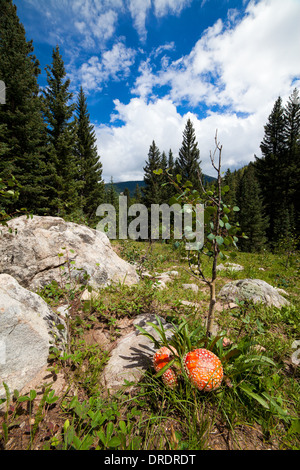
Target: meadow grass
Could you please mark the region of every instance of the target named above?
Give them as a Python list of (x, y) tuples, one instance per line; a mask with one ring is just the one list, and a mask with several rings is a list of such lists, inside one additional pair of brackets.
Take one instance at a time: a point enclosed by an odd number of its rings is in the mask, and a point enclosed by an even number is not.
[[(217, 291), (229, 280), (249, 278), (261, 279), (276, 287), (284, 289), (291, 304), (280, 309), (257, 304), (240, 304), (234, 309), (218, 308), (216, 315), (219, 338), (214, 343), (213, 350), (219, 357), (223, 357), (224, 378), (221, 388), (211, 393), (200, 392), (183, 379), (175, 390), (170, 390), (149, 370), (131, 392), (122, 391), (110, 396), (99, 384), (103, 368), (110, 354), (100, 345), (88, 345), (85, 334), (102, 324), (112, 342), (121, 336), (119, 321), (125, 318), (132, 319), (141, 313), (154, 313), (177, 325), (185, 319), (190, 332), (203, 323), (203, 330), (198, 338), (193, 338), (193, 347), (202, 347), (199, 338), (205, 335), (205, 317), (208, 311), (209, 295), (208, 287), (190, 273), (185, 253), (167, 243), (154, 243), (150, 248), (147, 243), (126, 241), (111, 243), (121, 257), (135, 265), (140, 273), (147, 271), (150, 277), (142, 277), (138, 285), (130, 287), (120, 284), (103, 289), (99, 299), (84, 303), (79, 300), (82, 290), (73, 288), (72, 295), (52, 285), (40, 293), (54, 308), (67, 298), (72, 300), (70, 324), (71, 342), (68, 354), (62, 355), (54, 348), (49, 357), (49, 370), (54, 375), (62, 371), (73, 392), (64, 394), (51, 403), (45, 402), (43, 412), (39, 411), (39, 420), (33, 435), (22, 433), (21, 423), (26, 411), (19, 397), (14, 397), (2, 419), (1, 448), (23, 448), (29, 446), (39, 449), (196, 450), (211, 449), (299, 449), (299, 368), (292, 364), (293, 342), (300, 339), (299, 312), (299, 257), (286, 260), (283, 254), (229, 252), (227, 261), (242, 265), (245, 270), (236, 272), (220, 271), (217, 282)], [(175, 269), (179, 274), (162, 290), (154, 289), (155, 274)], [(200, 287), (197, 293), (182, 288), (182, 284), (195, 283)], [(221, 341), (225, 335), (231, 343), (226, 349)], [(209, 276), (210, 264), (204, 259), (204, 271)], [(182, 305), (182, 299), (194, 303), (198, 307)]]

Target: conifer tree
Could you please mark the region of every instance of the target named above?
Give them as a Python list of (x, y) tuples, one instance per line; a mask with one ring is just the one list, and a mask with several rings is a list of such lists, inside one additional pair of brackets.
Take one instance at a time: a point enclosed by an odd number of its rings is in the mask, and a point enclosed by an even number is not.
[(48, 170), (45, 162), (46, 130), (43, 120), (37, 78), (40, 74), (39, 63), (34, 54), (33, 42), (26, 40), (25, 30), (18, 17), (16, 7), (11, 0), (1, 0), (0, 29), (0, 79), (6, 84), (6, 103), (0, 106), (0, 177), (7, 181), (12, 174), (21, 186), (19, 199), (9, 206), (9, 213), (24, 207), (35, 213), (43, 213), (47, 208), (47, 204), (45, 192), (45, 177)]
[(256, 158), (255, 165), (256, 173), (263, 197), (263, 203), (265, 212), (269, 219), (269, 226), (267, 232), (267, 236), (271, 245), (275, 243), (279, 234), (278, 232), (280, 225), (283, 232), (286, 228), (281, 222), (278, 226), (278, 222), (286, 212), (286, 204), (285, 197), (282, 193), (282, 172), (284, 171), (285, 159), (285, 146), (284, 131), (285, 127), (284, 110), (280, 96), (276, 101), (266, 124), (264, 128), (265, 132), (260, 148), (262, 153), (262, 158)]
[(175, 162), (172, 150), (170, 148), (168, 156), (168, 168), (171, 173), (174, 170)]
[(160, 175), (156, 175), (160, 182), (161, 188), (161, 199), (160, 203), (168, 203), (169, 197), (170, 199), (169, 194), (170, 188), (168, 183), (169, 183), (167, 176), (166, 171), (168, 168), (168, 160), (165, 152), (163, 150), (161, 157), (160, 167), (163, 171), (164, 172)]
[(53, 207), (52, 211), (58, 215), (67, 215), (77, 210), (79, 206), (79, 200), (78, 191), (81, 185), (78, 181), (77, 174), (76, 161), (74, 153), (75, 129), (75, 122), (73, 118), (73, 113), (75, 109), (75, 104), (70, 103), (73, 95), (69, 90), (70, 80), (65, 78), (66, 72), (63, 60), (57, 45), (53, 50), (51, 66), (46, 67), (48, 87), (44, 91), (44, 110), (48, 133), (49, 143), (48, 158), (54, 168), (54, 173), (52, 177), (53, 185), (52, 203)]
[(183, 135), (182, 145), (179, 151), (179, 156), (176, 162), (176, 173), (179, 173), (182, 177), (183, 181), (190, 181), (195, 189), (200, 189), (199, 174), (202, 178), (200, 166), (201, 163), (200, 158), (200, 153), (196, 139), (195, 131), (191, 120), (188, 119), (184, 130)]
[(267, 220), (263, 212), (263, 205), (259, 185), (255, 175), (255, 171), (253, 163), (250, 163), (244, 170), (239, 186), (237, 201), (238, 207), (240, 208), (239, 215), (239, 222), (242, 231), (247, 235), (247, 239), (242, 238), (240, 241), (241, 250), (248, 252), (254, 252), (261, 251), (266, 242), (266, 234)]
[(134, 202), (138, 204), (141, 203), (142, 203), (142, 193), (139, 185), (137, 182), (136, 187), (134, 193)]
[(299, 197), (300, 193), (299, 182), (300, 171), (299, 170), (299, 145), (300, 111), (299, 94), (295, 88), (285, 108), (282, 105), (282, 99), (279, 97), (276, 101), (265, 128), (265, 134), (261, 144), (262, 158), (256, 158), (255, 166), (258, 179), (262, 192), (265, 211), (269, 218), (269, 227), (267, 234), (270, 243), (272, 247), (276, 246), (280, 239), (288, 238), (296, 233), (300, 226), (299, 219)]
[(107, 186), (106, 188), (105, 195), (105, 202), (112, 205), (113, 206), (117, 209), (118, 203), (118, 195), (115, 189), (113, 178), (114, 177), (111, 177), (110, 182)]
[(287, 209), (289, 213), (291, 232), (293, 234), (300, 233), (300, 101), (298, 89), (294, 89), (285, 107), (284, 113), (285, 123), (285, 127), (284, 134), (286, 149), (285, 167), (283, 169), (283, 178), (285, 185), (284, 192), (286, 196), (287, 204)]
[(142, 189), (143, 197), (143, 202), (146, 206), (146, 207), (150, 208), (151, 204), (160, 204), (162, 196), (161, 185), (160, 177), (152, 172), (161, 168), (161, 157), (160, 152), (154, 141), (153, 141), (149, 149), (148, 155), (148, 159), (144, 168), (144, 179), (145, 185)]
[(81, 88), (78, 97), (76, 108), (76, 138), (75, 145), (76, 167), (76, 179), (81, 183), (78, 189), (80, 200), (80, 206), (83, 213), (89, 221), (94, 220), (97, 208), (104, 198), (104, 183), (102, 179), (102, 165), (99, 158), (97, 150), (95, 133), (93, 125), (91, 125), (85, 96), (82, 87)]

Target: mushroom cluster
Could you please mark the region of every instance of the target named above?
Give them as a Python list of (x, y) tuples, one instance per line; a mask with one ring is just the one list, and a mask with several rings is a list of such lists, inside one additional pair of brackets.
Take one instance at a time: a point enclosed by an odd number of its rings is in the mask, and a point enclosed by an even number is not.
[[(223, 370), (221, 361), (213, 352), (203, 348), (201, 349), (196, 349), (187, 353), (183, 359), (183, 363), (186, 374), (192, 384), (200, 391), (209, 391), (216, 390), (221, 384), (223, 377)], [(174, 347), (170, 349), (164, 346), (159, 349), (155, 354), (153, 360), (153, 365), (156, 372), (160, 371), (165, 366), (173, 359)], [(178, 373), (175, 368), (172, 366), (164, 372), (162, 376), (162, 379), (165, 385), (171, 388), (177, 387), (178, 381)]]
[[(175, 352), (175, 349), (171, 347), (171, 349), (166, 347), (162, 347), (154, 354), (153, 361), (153, 365), (156, 372), (158, 372), (171, 361), (172, 357), (172, 353)], [(171, 367), (162, 374), (162, 379), (165, 385), (171, 388), (177, 387), (178, 380), (176, 371)]]
[(186, 354), (184, 358), (184, 366), (186, 373), (190, 380), (197, 389), (203, 391), (211, 391), (217, 389), (221, 384), (223, 377), (223, 370), (221, 361), (213, 352), (203, 348), (201, 349), (196, 349)]

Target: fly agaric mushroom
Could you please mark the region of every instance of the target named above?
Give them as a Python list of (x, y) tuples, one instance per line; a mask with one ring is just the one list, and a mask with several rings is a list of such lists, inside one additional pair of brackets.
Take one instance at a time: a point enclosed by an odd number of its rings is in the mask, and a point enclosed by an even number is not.
[(211, 391), (217, 389), (221, 384), (223, 377), (223, 368), (220, 359), (212, 352), (203, 348), (201, 349), (196, 349), (186, 354), (183, 362), (186, 373), (193, 385), (195, 385), (198, 390), (205, 391)]
[[(175, 349), (171, 347), (171, 349), (167, 348), (168, 347), (163, 346), (154, 354), (153, 361), (153, 365), (156, 372), (158, 372), (171, 361), (172, 357), (172, 349), (175, 353)], [(176, 372), (170, 367), (162, 374), (162, 379), (165, 385), (171, 388), (175, 388), (178, 382)]]

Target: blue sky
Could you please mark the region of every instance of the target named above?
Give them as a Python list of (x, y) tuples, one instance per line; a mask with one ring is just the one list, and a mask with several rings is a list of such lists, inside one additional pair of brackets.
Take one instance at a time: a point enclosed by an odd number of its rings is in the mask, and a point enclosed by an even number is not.
[(300, 88), (300, 0), (58, 0), (14, 0), (19, 17), (25, 28), (28, 41), (32, 38), (36, 56), (40, 61), (42, 73), (38, 81), (42, 87), (46, 85), (45, 65), (51, 64), (53, 47), (59, 45), (75, 99), (81, 84), (86, 94), (91, 120), (95, 127), (98, 149), (103, 166), (103, 177), (108, 182), (112, 176), (115, 182), (143, 179), (143, 169), (151, 142), (155, 141), (161, 152), (171, 149), (176, 157), (181, 144), (183, 131), (188, 117), (193, 121), (199, 146), (203, 172), (214, 176), (209, 157), (210, 150), (214, 150), (214, 138), (216, 130), (223, 149), (223, 170), (239, 168), (254, 159), (254, 154), (260, 156), (259, 147), (267, 119), (279, 94), (285, 102), (295, 86)]

